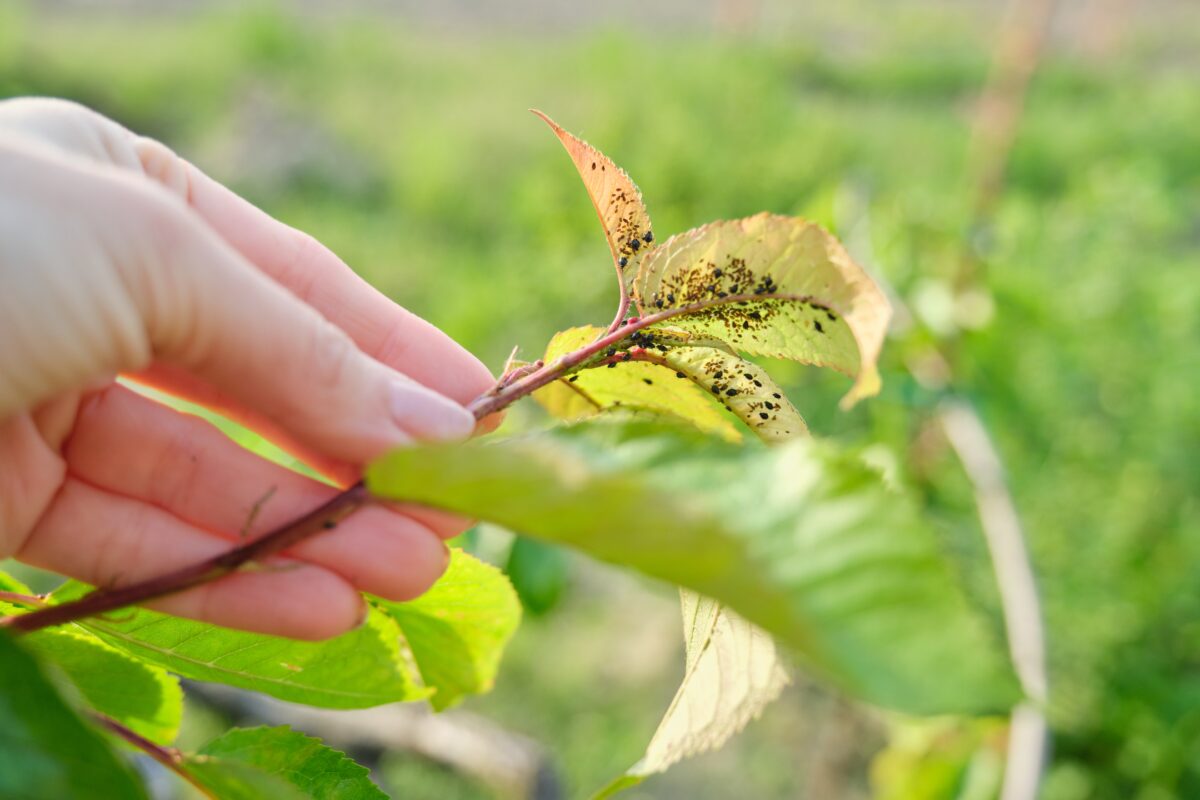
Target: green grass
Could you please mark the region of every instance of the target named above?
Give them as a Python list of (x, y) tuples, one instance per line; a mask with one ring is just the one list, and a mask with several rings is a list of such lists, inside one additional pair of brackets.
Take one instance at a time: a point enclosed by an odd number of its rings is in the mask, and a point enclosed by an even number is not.
[[(994, 14), (855, 1), (754, 41), (706, 34), (611, 30), (539, 39), (528, 33), (421, 32), (399, 18), (295, 18), (264, 10), (180, 16), (49, 16), (30, 6), (0, 5), (0, 95), (42, 93), (73, 97), (164, 141), (277, 216), (318, 236), (383, 291), (445, 328), (497, 368), (514, 343), (531, 359), (558, 328), (608, 319), (615, 296), (606, 251), (587, 200), (560, 146), (525, 109), (536, 105), (607, 152), (639, 182), (661, 234), (760, 210), (806, 214), (832, 225), (908, 302), (954, 272), (968, 216), (967, 139), (970, 105), (986, 73)], [(1034, 83), (993, 228), (978, 244), (996, 310), (990, 326), (960, 335), (960, 389), (977, 403), (999, 440), (1039, 572), (1050, 621), (1056, 743), (1046, 796), (1053, 799), (1200, 796), (1200, 505), (1199, 501), (1200, 247), (1200, 24), (1187, 24), (1186, 6), (1133, 19), (1124, 46), (1103, 61), (1056, 50)], [(670, 594), (621, 581), (615, 589), (582, 568), (583, 578), (563, 608), (523, 627), (493, 695), (467, 705), (548, 745), (570, 791), (578, 795), (636, 760), (679, 676), (678, 646), (673, 640), (648, 655), (621, 651), (623, 626), (644, 624), (659, 637), (675, 635)], [(845, 379), (781, 365), (794, 397), (817, 433), (884, 444), (916, 487), (981, 601), (996, 609), (969, 489), (951, 455), (925, 428), (935, 396), (915, 383), (903, 364), (931, 334), (919, 323), (884, 353), (885, 393), (847, 415), (835, 410)], [(796, 797), (804, 791), (830, 712), (827, 696), (794, 691), (731, 749), (647, 785), (646, 797)], [(478, 797), (455, 776), (401, 760), (387, 769), (405, 796)], [(869, 741), (848, 761), (849, 796), (864, 790)]]

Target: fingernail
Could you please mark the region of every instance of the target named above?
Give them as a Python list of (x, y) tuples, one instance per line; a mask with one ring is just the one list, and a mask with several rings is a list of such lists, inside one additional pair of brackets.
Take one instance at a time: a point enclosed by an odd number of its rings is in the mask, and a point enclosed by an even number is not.
[(465, 439), (471, 435), (475, 426), (474, 415), (453, 401), (413, 382), (397, 382), (392, 385), (391, 397), (393, 417), (398, 425), (418, 439), (435, 441)]

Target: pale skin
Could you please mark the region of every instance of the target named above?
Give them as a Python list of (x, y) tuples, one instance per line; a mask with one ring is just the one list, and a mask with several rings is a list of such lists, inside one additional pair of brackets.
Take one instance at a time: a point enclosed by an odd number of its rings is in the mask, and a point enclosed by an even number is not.
[[(380, 294), (315, 239), (271, 218), (167, 149), (79, 105), (46, 98), (0, 101), (0, 555), (108, 588), (150, 578), (230, 549), (252, 520), (251, 537), (289, 520), (330, 498), (337, 489), (276, 466), (233, 444), (208, 423), (153, 401), (114, 381), (118, 374), (219, 411), (266, 436), (344, 486), (356, 479), (363, 464), (391, 448), (419, 441), (466, 439), (477, 427), (464, 405), (494, 384), (488, 369), (448, 336)], [(152, 603), (158, 610), (227, 626), (304, 639), (332, 637), (363, 621), (362, 591), (401, 601), (419, 595), (439, 577), (449, 560), (444, 540), (462, 531), (465, 521), (428, 510), (371, 506), (266, 564)]]

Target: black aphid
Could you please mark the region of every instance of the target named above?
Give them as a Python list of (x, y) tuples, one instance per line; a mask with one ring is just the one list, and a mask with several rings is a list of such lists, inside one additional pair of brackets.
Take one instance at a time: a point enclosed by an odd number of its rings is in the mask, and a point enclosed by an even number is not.
[(612, 362), (607, 364), (607, 367), (611, 369), (611, 368), (615, 368), (616, 364), (615, 362)]
[(648, 230), (643, 236), (643, 240), (648, 244), (654, 241), (654, 237), (652, 231)]
[(636, 253), (639, 249), (641, 245), (640, 240), (636, 239), (631, 239), (628, 243), (629, 247)]
[(660, 309), (664, 307), (664, 303), (662, 299), (658, 299), (654, 301), (654, 303), (655, 307)]
[(764, 420), (770, 419), (769, 418), (769, 414), (765, 412), (759, 412), (759, 417)]
[(753, 380), (753, 376), (752, 374), (747, 372), (748, 373), (744, 373), (745, 378), (748, 380)]
[(738, 389), (732, 388), (725, 391), (726, 395), (731, 397), (738, 395)]
[(717, 268), (713, 270), (713, 276), (718, 278), (722, 277), (723, 273), (723, 269)]
[(568, 378), (568, 382), (573, 382), (577, 381), (578, 377), (578, 375), (573, 375)]
[(678, 378), (684, 378), (687, 376), (682, 372), (676, 372), (675, 375)]
[(647, 385), (652, 385), (653, 383), (652, 379), (646, 378), (642, 378), (643, 382)]
[(606, 356), (611, 357), (615, 355), (616, 353), (616, 349), (611, 347), (606, 350)]
[(323, 521), (322, 526), (324, 529), (329, 530), (333, 529), (337, 527), (337, 523), (335, 520), (327, 519)]
[(815, 330), (819, 333), (824, 333), (823, 328), (819, 320), (814, 320), (814, 326)]
[(674, 293), (668, 293), (667, 296), (667, 302), (672, 304), (675, 302), (675, 298), (673, 294)]
[(622, 255), (618, 260), (618, 265), (623, 268), (628, 265), (628, 258)]
[(714, 374), (714, 379), (718, 380), (722, 378), (723, 376), (723, 371), (719, 371)]
[(781, 399), (782, 397), (780, 393), (773, 393), (773, 395), (772, 396), (777, 399)]
[(760, 388), (762, 387), (762, 383), (758, 380), (753, 380), (753, 382), (755, 386)]

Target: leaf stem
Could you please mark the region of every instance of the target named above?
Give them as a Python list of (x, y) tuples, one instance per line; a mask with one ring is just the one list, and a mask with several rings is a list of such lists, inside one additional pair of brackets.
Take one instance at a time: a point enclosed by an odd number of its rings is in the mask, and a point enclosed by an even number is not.
[(11, 603), (36, 607), (42, 607), (46, 605), (45, 599), (39, 596), (7, 591), (0, 591), (0, 601), (6, 601)]
[(89, 714), (100, 726), (143, 752), (193, 786), (206, 797), (217, 799), (215, 795), (184, 768), (182, 755), (177, 749), (158, 745), (106, 715), (93, 711)]

